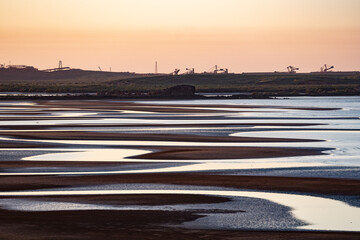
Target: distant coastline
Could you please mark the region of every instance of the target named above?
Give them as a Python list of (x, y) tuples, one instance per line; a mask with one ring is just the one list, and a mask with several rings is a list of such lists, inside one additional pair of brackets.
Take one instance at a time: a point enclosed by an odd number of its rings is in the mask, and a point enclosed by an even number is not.
[[(281, 96), (360, 96), (360, 72), (325, 72), (303, 73), (258, 73), (226, 74), (222, 73), (216, 74), (212, 73), (174, 75), (170, 74), (139, 74), (127, 72), (115, 72), (89, 71), (78, 69), (72, 69), (53, 71), (40, 71), (35, 68), (0, 68), (0, 99), (101, 99), (106, 98), (139, 99), (184, 98), (190, 99), (211, 98), (221, 99), (225, 98), (265, 98)], [(162, 92), (167, 89), (183, 85), (195, 87), (194, 94), (177, 95), (173, 93), (169, 95)], [(5, 94), (10, 92), (22, 94)]]

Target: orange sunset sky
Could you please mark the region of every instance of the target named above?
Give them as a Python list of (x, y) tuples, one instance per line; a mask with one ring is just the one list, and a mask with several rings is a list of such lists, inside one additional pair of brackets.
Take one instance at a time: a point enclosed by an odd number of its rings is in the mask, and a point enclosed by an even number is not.
[(154, 72), (154, 62), (158, 60), (159, 72), (170, 72), (177, 68), (194, 67), (197, 72), (206, 71), (216, 64), (228, 68), (230, 72), (269, 71), (281, 71), (290, 65), (299, 67), (301, 72), (316, 71), (325, 63), (336, 66), (335, 70), (360, 70), (360, 0), (354, 0), (60, 0), (0, 0), (0, 63), (32, 65), (41, 69), (56, 67), (59, 60), (63, 61), (64, 66), (95, 70), (100, 66), (103, 70), (111, 67), (113, 71)]

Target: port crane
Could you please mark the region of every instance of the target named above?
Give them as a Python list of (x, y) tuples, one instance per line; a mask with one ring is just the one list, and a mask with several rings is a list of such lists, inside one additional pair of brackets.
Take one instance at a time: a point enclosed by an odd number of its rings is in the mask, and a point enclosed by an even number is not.
[(204, 72), (207, 73), (220, 74), (218, 73), (228, 74), (228, 69), (226, 68), (219, 68), (218, 65), (215, 65), (215, 66), (211, 68), (208, 72)]
[(323, 64), (325, 65), (321, 67), (320, 70), (322, 73), (331, 72), (329, 71), (335, 67), (333, 66), (328, 66), (327, 64)]
[(214, 74), (222, 73), (227, 74), (228, 73), (228, 69), (226, 68), (218, 68), (218, 67), (216, 64), (215, 67)]
[(294, 74), (294, 72), (295, 74), (298, 69), (299, 71), (299, 68), (291, 66), (289, 66), (287, 67), (288, 73)]
[(228, 69), (226, 68), (222, 69), (224, 68), (221, 68), (219, 69), (215, 72), (214, 73), (218, 74), (219, 73), (228, 74)]
[(183, 74), (195, 74), (195, 72), (194, 68), (186, 68), (186, 72)]
[(47, 72), (55, 72), (59, 71), (70, 70), (70, 67), (63, 67), (62, 62), (60, 59), (58, 66), (58, 68), (48, 69), (42, 71)]
[(180, 71), (181, 70), (176, 68), (173, 72), (170, 73), (170, 75), (178, 75)]

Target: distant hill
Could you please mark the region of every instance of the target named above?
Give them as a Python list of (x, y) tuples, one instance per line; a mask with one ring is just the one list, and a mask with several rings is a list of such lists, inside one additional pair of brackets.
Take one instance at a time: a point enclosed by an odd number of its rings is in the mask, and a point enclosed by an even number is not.
[(244, 94), (269, 96), (288, 95), (311, 95), (315, 96), (328, 95), (360, 95), (360, 72), (344, 72), (297, 74), (282, 73), (234, 74), (191, 74), (187, 75), (143, 74), (138, 74), (126, 72), (117, 73), (113, 72), (89, 71), (77, 69), (73, 69), (65, 71), (46, 72), (31, 70), (25, 71), (10, 71), (0, 67), (0, 92), (7, 92), (13, 91), (32, 92), (86, 92), (99, 93), (100, 96), (116, 96), (143, 95), (151, 91), (157, 91), (179, 85), (187, 85), (194, 86), (198, 93), (204, 92), (213, 93), (233, 92)]
[(232, 92), (247, 93), (265, 95), (356, 95), (360, 95), (360, 73), (341, 73), (289, 74), (285, 73), (283, 74), (206, 74), (199, 74), (172, 76), (168, 75), (147, 77), (139, 77), (131, 79), (122, 79), (106, 82), (115, 89), (132, 90), (147, 90), (162, 89), (181, 84), (196, 86), (197, 92), (219, 93), (224, 92)]
[(74, 79), (72, 80), (80, 79), (84, 79), (88, 78), (90, 79), (109, 80), (121, 78), (125, 77), (127, 78), (136, 76), (136, 74), (127, 72), (112, 72), (90, 71), (78, 69), (73, 69), (61, 71), (56, 71), (50, 72), (40, 71), (36, 69), (32, 68), (23, 68), (25, 69), (17, 68), (0, 68), (0, 81), (13, 80), (19, 81), (40, 80), (51, 80), (58, 79), (56, 80), (67, 79)]

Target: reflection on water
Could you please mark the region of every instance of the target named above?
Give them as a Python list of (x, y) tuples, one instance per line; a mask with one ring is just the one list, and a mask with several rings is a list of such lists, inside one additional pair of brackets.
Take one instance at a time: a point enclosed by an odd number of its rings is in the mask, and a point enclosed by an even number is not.
[[(111, 170), (103, 170), (103, 168), (92, 168), (91, 171), (82, 171), (81, 169), (77, 171), (73, 168), (55, 168), (57, 169), (42, 167), (41, 169), (35, 168), (19, 169), (15, 169), (15, 172), (6, 172), (0, 173), (0, 176), (29, 176), (52, 175), (98, 175), (121, 174), (134, 174), (157, 173), (187, 172), (214, 171), (230, 170), (232, 171), (236, 170), (259, 169), (269, 169), (290, 168), (317, 167), (326, 166), (328, 165), (317, 163), (297, 163), (275, 162), (265, 163), (247, 162), (243, 163), (239, 162), (235, 163), (223, 162), (211, 162), (196, 164), (187, 163), (184, 161), (176, 161), (176, 163), (183, 162), (185, 165), (175, 166), (155, 166), (149, 166), (145, 169), (127, 170), (114, 170), (122, 167), (118, 167)], [(155, 161), (158, 162), (165, 162), (170, 163), (175, 161), (164, 161)]]
[(75, 152), (51, 153), (33, 156), (25, 158), (22, 160), (39, 161), (70, 161), (75, 162), (79, 161), (94, 162), (124, 162), (125, 158), (133, 156), (147, 154), (153, 151), (140, 150), (130, 149), (90, 149), (88, 150), (83, 150), (80, 152)]
[(103, 171), (95, 168), (93, 171), (72, 171), (62, 172), (44, 169), (40, 172), (32, 169), (18, 173), (1, 173), (0, 175), (38, 175), (55, 174), (59, 175), (86, 174), (124, 174), (145, 173), (207, 171), (236, 170), (254, 169), (287, 168), (313, 167), (328, 166), (360, 166), (358, 159), (360, 152), (358, 145), (360, 135), (358, 131), (269, 131), (265, 132), (251, 132), (234, 134), (234, 136), (243, 136), (260, 137), (265, 135), (266, 137), (307, 138), (314, 135), (314, 138), (326, 139), (328, 141), (307, 143), (309, 142), (269, 143), (203, 143), (181, 142), (146, 141), (77, 141), (55, 140), (41, 140), (41, 142), (62, 143), (68, 144), (101, 145), (136, 146), (142, 145), (145, 146), (250, 146), (281, 147), (288, 146), (309, 148), (310, 146), (318, 148), (332, 147), (336, 150), (329, 151), (330, 155), (277, 158), (254, 159), (208, 160), (149, 160), (137, 159), (133, 156), (149, 153), (152, 151), (124, 149), (87, 149), (80, 152), (72, 152), (52, 153), (24, 158), (24, 160), (41, 161), (85, 161), (114, 162), (145, 162), (188, 163), (187, 165), (161, 168), (153, 168), (148, 169)]
[[(300, 229), (317, 230), (350, 231), (359, 231), (360, 227), (360, 208), (353, 207), (340, 201), (319, 197), (301, 195), (263, 192), (235, 191), (221, 191), (199, 190), (102, 190), (98, 191), (43, 191), (21, 192), (0, 192), (0, 196), (12, 197), (33, 196), (60, 196), (69, 195), (73, 196), (90, 195), (108, 195), (141, 194), (181, 194), (179, 195), (190, 194), (207, 195), (231, 197), (245, 197), (265, 199), (290, 208), (293, 215), (298, 219), (307, 223), (307, 225), (299, 227)], [(17, 205), (9, 207), (13, 208), (17, 206)], [(132, 210), (138, 209), (137, 207)]]
[[(4, 102), (0, 102), (0, 105), (9, 106), (9, 105), (11, 106), (15, 105), (13, 106), (28, 106), (37, 105), (33, 102), (27, 101), (26, 102), (20, 101), (8, 101)], [(1, 97), (1, 93), (0, 95)]]
[[(22, 161), (38, 161), (81, 162), (148, 163), (130, 167), (120, 165), (113, 169), (95, 167), (87, 169), (62, 167), (57, 169), (51, 167), (2, 169), (0, 176), (29, 175), (66, 175), (119, 174), (218, 171), (225, 174), (249, 171), (263, 171), (265, 175), (283, 171), (301, 171), (306, 168), (310, 177), (324, 177), (312, 175), (319, 168), (333, 171), (343, 166), (352, 171), (356, 171), (356, 166), (360, 166), (359, 158), (360, 154), (360, 97), (347, 97), (317, 98), (306, 97), (300, 98), (253, 100), (204, 100), (145, 102), (143, 104), (174, 104), (173, 108), (177, 108), (176, 104), (190, 104), (189, 108), (193, 109), (225, 110), (229, 112), (204, 113), (200, 111), (195, 113), (155, 113), (144, 111), (145, 107), (140, 111), (85, 109), (60, 107), (50, 108), (30, 102), (15, 102), (0, 103), (2, 109), (10, 116), (20, 112), (35, 113), (27, 115), (30, 120), (11, 121), (7, 119), (0, 121), (0, 127), (19, 126), (28, 127), (27, 131), (32, 131), (33, 126), (52, 126), (53, 132), (70, 123), (71, 127), (63, 130), (79, 131), (140, 133), (193, 134), (209, 136), (224, 136), (317, 139), (326, 140), (317, 142), (277, 142), (236, 143), (153, 141), (146, 141), (76, 140), (44, 140), (14, 139), (0, 136), (1, 141), (8, 143), (50, 143), (63, 144), (52, 153), (40, 154), (36, 152), (32, 156), (23, 158)], [(84, 195), (151, 194), (192, 194), (222, 196), (240, 199), (250, 198), (246, 210), (259, 207), (253, 204), (260, 199), (268, 201), (290, 208), (291, 212), (300, 222), (294, 222), (289, 229), (354, 231), (360, 231), (360, 208), (347, 205), (343, 202), (327, 198), (281, 193), (217, 190), (197, 190), (193, 188), (178, 190), (171, 189), (123, 190), (108, 190), (100, 185), (98, 190), (76, 190), (9, 192), (1, 192), (0, 197)], [(165, 160), (137, 159), (136, 156), (149, 153), (158, 146), (220, 146), (259, 147), (320, 148), (330, 155), (277, 158), (200, 160)], [(119, 206), (12, 199), (1, 199), (0, 207), (16, 210), (30, 211), (102, 209), (125, 210), (180, 210), (195, 209), (189, 205), (149, 206)], [(224, 214), (209, 214), (204, 218), (185, 224), (186, 227), (192, 226), (234, 229), (246, 229), (252, 217), (247, 213), (234, 215)], [(268, 215), (279, 217), (275, 206), (272, 210), (268, 207), (258, 220), (257, 229), (273, 229), (266, 221)], [(321, 111), (287, 108), (292, 106), (303, 107), (319, 107), (340, 108), (339, 110)], [(202, 124), (247, 124), (243, 126), (210, 126)], [(209, 204), (208, 208), (213, 210), (220, 209), (224, 205)], [(46, 120), (35, 120), (39, 113), (46, 114)], [(211, 108), (190, 105), (212, 104)], [(304, 124), (313, 124), (308, 126), (290, 126), (295, 123)], [(233, 200), (234, 207), (246, 206)], [(248, 107), (231, 108), (234, 105), (247, 105)], [(9, 161), (4, 153), (0, 160)], [(290, 226), (281, 225), (280, 229), (288, 229)], [(132, 128), (121, 125), (140, 125)], [(33, 149), (15, 149), (19, 152)], [(55, 149), (37, 149), (41, 151), (50, 151)], [(100, 126), (87, 128), (87, 124)], [(182, 127), (169, 126), (182, 123)], [(216, 105), (233, 105), (216, 108)], [(250, 125), (255, 123), (264, 124), (260, 126)], [(142, 148), (145, 150), (133, 149), (130, 147)], [(78, 119), (65, 119), (71, 116)], [(106, 127), (114, 124), (119, 127)], [(1, 151), (10, 151), (14, 149), (5, 149)]]
[[(145, 125), (158, 124), (166, 125), (181, 124), (189, 125), (196, 124), (269, 124), (270, 126), (273, 124), (286, 124), (290, 123), (295, 124), (302, 124), (306, 123), (313, 124), (324, 124), (325, 120), (323, 119), (315, 119), (311, 118), (307, 119), (299, 119), (295, 118), (291, 119), (272, 119), (252, 118), (246, 119), (230, 118), (215, 120), (187, 120), (183, 119), (179, 120), (153, 119), (120, 118), (101, 118), (99, 119), (90, 119), (72, 120), (68, 119), (60, 120), (51, 119), (47, 120), (35, 120), (13, 121), (0, 121), (0, 126), (19, 126), (21, 125), (26, 126), (37, 125), (41, 126), (52, 125), (54, 126), (59, 125), (72, 125), (76, 124), (83, 125), (89, 124), (106, 125), (110, 125), (114, 124), (119, 125), (136, 125), (147, 124)], [(360, 123), (359, 119), (332, 119), (327, 121), (329, 125), (325, 126), (320, 125), (315, 128), (324, 128), (339, 127), (339, 129), (360, 129)]]
[(164, 105), (162, 104), (183, 105), (216, 104), (221, 105), (225, 104), (232, 105), (246, 105), (274, 107), (278, 106), (287, 107), (320, 107), (324, 108), (328, 107), (330, 108), (353, 109), (360, 110), (359, 101), (360, 97), (355, 96), (353, 97), (291, 97), (272, 99), (250, 99), (252, 100), (244, 99), (220, 99), (214, 100), (210, 99), (200, 100), (192, 100), (158, 101), (153, 101), (139, 102), (145, 104), (155, 104)]
[[(296, 143), (295, 146), (303, 147), (311, 146), (321, 148), (332, 148), (334, 149), (326, 152), (331, 153), (326, 158), (326, 163), (332, 164), (340, 166), (360, 166), (360, 162), (358, 157), (360, 154), (360, 149), (359, 145), (360, 139), (360, 131), (347, 131), (343, 130), (341, 131), (311, 130), (283, 131), (272, 130), (268, 131), (264, 131), (256, 132), (258, 131), (246, 132), (247, 133), (241, 132), (232, 135), (232, 136), (247, 137), (273, 137), (286, 138), (319, 139), (327, 140), (325, 141), (306, 143)], [(295, 145), (291, 143), (281, 144), (284, 146), (293, 146)], [(315, 156), (317, 157), (311, 157), (315, 160), (323, 157)]]

